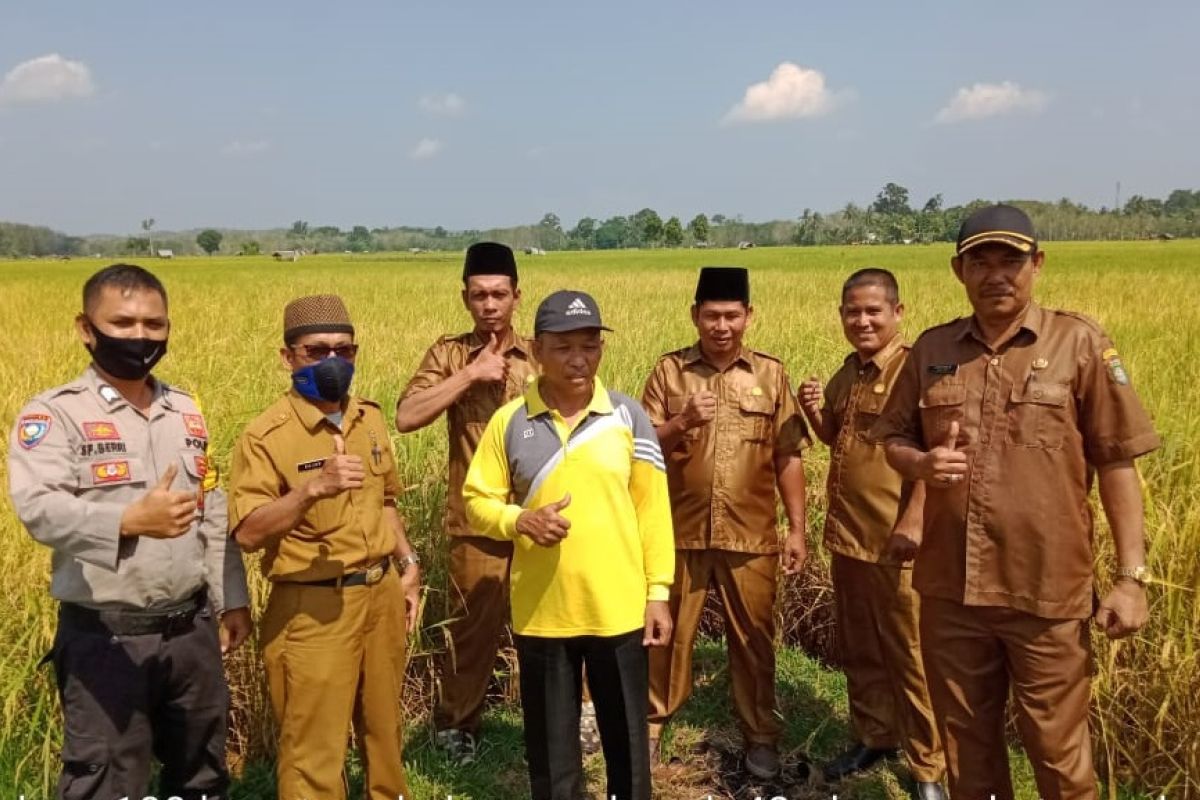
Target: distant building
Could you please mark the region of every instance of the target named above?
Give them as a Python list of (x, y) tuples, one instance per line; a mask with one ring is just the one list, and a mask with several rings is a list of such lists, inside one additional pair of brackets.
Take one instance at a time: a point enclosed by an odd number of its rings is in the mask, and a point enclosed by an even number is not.
[(755, 247), (755, 243), (748, 241), (740, 241), (738, 244), (738, 249), (742, 250), (746, 249), (750, 249)]
[(161, 259), (174, 259), (174, 254), (173, 250), (169, 249), (157, 249), (157, 257)]
[(289, 261), (294, 262), (298, 261), (301, 255), (302, 251), (298, 250), (277, 250), (272, 252), (272, 256), (275, 260), (282, 261)]
[(545, 250), (537, 247), (524, 247), (524, 253), (528, 255), (540, 255), (544, 256), (547, 252)]

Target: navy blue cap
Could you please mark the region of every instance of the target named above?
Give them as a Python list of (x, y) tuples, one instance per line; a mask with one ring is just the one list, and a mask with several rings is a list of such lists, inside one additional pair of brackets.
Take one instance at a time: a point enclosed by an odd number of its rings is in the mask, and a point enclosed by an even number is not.
[(535, 316), (534, 327), (535, 336), (544, 333), (559, 333), (592, 328), (611, 331), (612, 329), (603, 325), (598, 307), (594, 299), (587, 293), (571, 290), (559, 290), (546, 297), (539, 305)]

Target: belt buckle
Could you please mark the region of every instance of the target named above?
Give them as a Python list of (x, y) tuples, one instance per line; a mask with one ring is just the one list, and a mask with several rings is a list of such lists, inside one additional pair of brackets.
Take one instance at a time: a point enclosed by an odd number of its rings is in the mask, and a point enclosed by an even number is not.
[(189, 610), (185, 611), (172, 612), (166, 616), (163, 632), (165, 636), (169, 637), (186, 631), (192, 620), (193, 612)]
[(381, 581), (385, 573), (383, 563), (378, 563), (366, 569), (365, 576), (365, 581), (367, 585), (374, 585)]

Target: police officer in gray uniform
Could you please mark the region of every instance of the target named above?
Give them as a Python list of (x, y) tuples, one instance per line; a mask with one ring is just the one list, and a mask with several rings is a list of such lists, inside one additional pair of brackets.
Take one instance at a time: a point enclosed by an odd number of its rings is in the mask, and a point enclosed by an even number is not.
[(57, 797), (109, 799), (147, 796), (153, 757), (161, 761), (159, 795), (192, 798), (226, 796), (229, 780), (224, 754), (228, 697), (221, 656), (244, 641), (251, 627), (241, 551), (226, 535), (226, 503), (207, 455), (208, 429), (199, 406), (190, 394), (153, 378), (150, 371), (167, 350), (167, 294), (157, 278), (141, 267), (119, 264), (101, 270), (86, 282), (76, 328), (93, 361), (78, 379), (38, 395), (19, 414), (8, 448), (10, 491), (16, 511), (33, 538), (53, 550), (51, 593), (60, 602), (57, 632), (51, 654), (66, 725)]

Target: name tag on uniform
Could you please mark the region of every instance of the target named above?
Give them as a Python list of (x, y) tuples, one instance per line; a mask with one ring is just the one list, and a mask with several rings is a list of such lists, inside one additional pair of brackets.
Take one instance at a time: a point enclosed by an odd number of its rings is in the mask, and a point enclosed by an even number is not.
[(322, 458), (300, 463), (297, 466), (298, 471), (302, 473), (307, 471), (320, 470), (326, 459)]
[(955, 375), (958, 368), (958, 364), (934, 364), (928, 366), (928, 373), (935, 375)]

